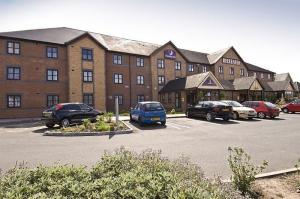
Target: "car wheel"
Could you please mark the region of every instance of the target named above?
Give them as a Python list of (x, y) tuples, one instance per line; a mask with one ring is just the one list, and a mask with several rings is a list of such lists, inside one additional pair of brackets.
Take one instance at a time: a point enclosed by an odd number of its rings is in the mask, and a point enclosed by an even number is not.
[(261, 119), (265, 119), (266, 117), (266, 116), (263, 112), (259, 112), (258, 115), (259, 118)]
[(239, 116), (237, 112), (234, 112), (233, 115), (233, 119), (235, 120), (239, 119)]
[(53, 123), (47, 123), (45, 124), (47, 128), (53, 128), (55, 124)]
[(161, 121), (161, 125), (165, 126), (166, 125), (166, 121)]
[(66, 118), (62, 120), (61, 123), (61, 127), (65, 127), (63, 128), (70, 126), (70, 122), (69, 119)]
[(223, 118), (224, 121), (229, 121), (230, 118)]
[(144, 125), (140, 117), (139, 116), (138, 121), (139, 126), (144, 126)]
[(289, 112), (288, 108), (285, 108), (281, 110), (285, 113), (289, 113)]
[(206, 120), (208, 121), (212, 121), (214, 119), (211, 113), (207, 113), (206, 116)]

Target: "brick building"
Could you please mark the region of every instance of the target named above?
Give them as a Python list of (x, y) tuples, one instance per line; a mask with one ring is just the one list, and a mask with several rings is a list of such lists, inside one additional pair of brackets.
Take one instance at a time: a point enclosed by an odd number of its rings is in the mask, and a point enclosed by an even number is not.
[(0, 33), (0, 118), (37, 117), (41, 115), (41, 111), (48, 107), (61, 102), (83, 102), (103, 111), (112, 111), (114, 106), (114, 99), (118, 97), (121, 110), (127, 110), (138, 101), (149, 100), (160, 100), (168, 109), (175, 108), (184, 110), (188, 103), (195, 103), (199, 99), (218, 99), (222, 96), (226, 98), (241, 101), (255, 99), (262, 99), (272, 94), (288, 96), (293, 95), (298, 89), (290, 78), (281, 78), (273, 72), (246, 62), (242, 58), (233, 46), (211, 54), (177, 48), (171, 41), (161, 45), (115, 37), (97, 33), (62, 27), (58, 28), (41, 29)]

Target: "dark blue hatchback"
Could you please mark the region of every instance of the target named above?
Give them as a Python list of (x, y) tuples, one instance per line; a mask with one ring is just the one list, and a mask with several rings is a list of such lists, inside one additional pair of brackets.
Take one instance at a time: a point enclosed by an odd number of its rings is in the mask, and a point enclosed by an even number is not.
[(167, 124), (166, 123), (166, 112), (164, 108), (160, 102), (152, 101), (148, 101), (144, 102), (139, 102), (135, 107), (130, 110), (130, 121), (136, 121), (140, 124), (139, 125), (147, 124), (151, 124), (159, 122), (163, 125)]

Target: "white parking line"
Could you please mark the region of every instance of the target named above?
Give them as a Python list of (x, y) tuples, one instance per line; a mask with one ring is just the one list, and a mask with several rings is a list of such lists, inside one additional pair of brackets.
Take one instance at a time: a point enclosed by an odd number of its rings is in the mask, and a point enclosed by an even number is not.
[(189, 128), (191, 127), (187, 126), (175, 123), (169, 122), (167, 123), (169, 124), (180, 127), (185, 128)]
[(171, 128), (180, 129), (178, 130), (182, 129), (178, 127), (173, 125), (169, 125), (171, 124), (169, 123), (168, 122), (167, 127), (173, 127)]

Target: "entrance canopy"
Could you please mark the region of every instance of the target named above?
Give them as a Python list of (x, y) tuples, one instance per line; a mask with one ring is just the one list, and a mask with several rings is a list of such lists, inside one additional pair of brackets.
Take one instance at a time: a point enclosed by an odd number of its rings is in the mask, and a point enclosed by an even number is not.
[(182, 90), (195, 89), (201, 89), (218, 90), (222, 90), (224, 89), (220, 82), (217, 79), (211, 72), (205, 72), (207, 73), (202, 73), (193, 75), (178, 79), (169, 81), (159, 92), (162, 93), (178, 91)]

